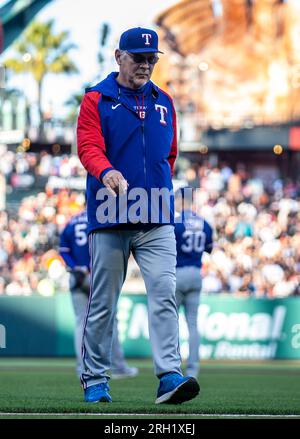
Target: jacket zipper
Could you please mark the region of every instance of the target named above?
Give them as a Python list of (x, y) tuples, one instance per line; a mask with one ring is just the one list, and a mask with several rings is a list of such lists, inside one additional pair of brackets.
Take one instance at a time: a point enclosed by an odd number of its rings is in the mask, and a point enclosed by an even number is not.
[(142, 133), (143, 151), (144, 170), (145, 183), (145, 187), (147, 187), (146, 170), (146, 151), (145, 136), (145, 132), (144, 121), (143, 119), (141, 125)]

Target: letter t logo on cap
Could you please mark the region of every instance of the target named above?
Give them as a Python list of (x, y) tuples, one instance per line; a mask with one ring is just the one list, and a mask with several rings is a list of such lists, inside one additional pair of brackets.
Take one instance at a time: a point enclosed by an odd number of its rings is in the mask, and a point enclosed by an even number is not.
[(149, 37), (150, 38), (152, 38), (152, 35), (147, 33), (146, 34), (142, 34), (142, 38), (146, 38), (145, 46), (146, 45), (150, 45)]

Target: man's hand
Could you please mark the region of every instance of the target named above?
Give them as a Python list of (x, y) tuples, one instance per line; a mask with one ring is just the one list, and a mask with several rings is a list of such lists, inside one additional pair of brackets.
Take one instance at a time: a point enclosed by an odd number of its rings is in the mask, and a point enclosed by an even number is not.
[(85, 279), (88, 275), (89, 273), (87, 267), (75, 266), (70, 272), (70, 288), (73, 289), (77, 288), (81, 288), (83, 284)]
[(116, 194), (122, 195), (126, 193), (127, 192), (128, 184), (124, 177), (123, 176), (119, 171), (115, 170), (110, 170), (112, 171), (107, 172), (103, 178), (102, 181), (104, 185), (108, 190), (111, 194), (111, 195), (115, 197), (118, 195)]

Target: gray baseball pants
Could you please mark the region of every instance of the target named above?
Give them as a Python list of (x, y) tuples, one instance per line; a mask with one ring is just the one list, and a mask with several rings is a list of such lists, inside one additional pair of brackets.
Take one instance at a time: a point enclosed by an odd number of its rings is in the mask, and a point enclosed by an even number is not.
[(83, 336), (83, 348), (82, 352), (83, 364), (82, 383), (85, 388), (98, 383), (106, 382), (109, 378), (107, 371), (110, 367), (111, 360), (113, 325), (116, 312), (118, 298), (126, 276), (128, 260), (131, 252), (140, 268), (146, 287), (148, 299), (148, 317), (149, 333), (153, 356), (155, 372), (157, 376), (169, 372), (182, 373), (180, 368), (181, 360), (179, 348), (178, 317), (175, 295), (176, 280), (175, 276), (176, 256), (176, 244), (173, 226), (165, 225), (146, 230), (120, 230), (106, 229), (92, 233), (90, 237), (90, 247), (92, 271), (91, 276), (92, 289), (89, 300)]
[[(76, 289), (71, 292), (72, 301), (75, 317), (75, 326), (74, 343), (76, 355), (76, 372), (79, 378), (80, 378), (82, 371), (82, 360), (81, 355), (82, 343), (83, 327), (85, 320), (86, 313), (88, 302), (88, 296), (85, 292), (84, 294), (80, 289)], [(117, 319), (115, 319), (114, 326), (114, 331), (112, 349), (112, 354), (111, 369), (117, 372), (118, 371), (128, 367), (125, 359), (123, 350), (119, 341), (117, 323), (118, 325)]]
[(200, 337), (197, 326), (198, 309), (200, 301), (200, 293), (202, 284), (202, 280), (199, 267), (191, 266), (187, 266), (185, 267), (178, 267), (176, 270), (176, 300), (178, 308), (183, 305), (189, 333), (189, 353), (186, 365), (186, 369), (187, 375), (197, 377), (199, 370), (199, 355)]

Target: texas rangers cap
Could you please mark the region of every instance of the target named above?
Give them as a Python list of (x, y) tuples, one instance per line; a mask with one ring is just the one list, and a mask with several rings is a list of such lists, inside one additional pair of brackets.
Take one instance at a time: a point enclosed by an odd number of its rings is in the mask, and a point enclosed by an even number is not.
[(157, 53), (155, 52), (163, 53), (158, 48), (158, 37), (157, 33), (153, 30), (139, 27), (135, 28), (132, 28), (126, 31), (121, 35), (119, 43), (119, 49), (132, 53), (143, 53), (148, 52)]

